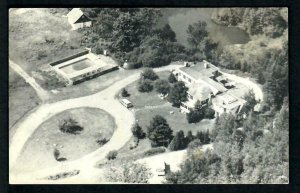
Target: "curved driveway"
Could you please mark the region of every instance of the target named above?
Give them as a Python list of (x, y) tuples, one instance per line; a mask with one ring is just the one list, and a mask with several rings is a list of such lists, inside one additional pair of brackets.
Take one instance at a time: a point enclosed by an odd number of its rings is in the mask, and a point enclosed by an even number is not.
[[(132, 137), (131, 126), (135, 121), (133, 113), (123, 106), (120, 103), (115, 97), (116, 93), (122, 88), (138, 79), (139, 77), (139, 72), (134, 72), (134, 74), (122, 80), (115, 83), (106, 89), (92, 95), (71, 99), (61, 101), (49, 104), (42, 104), (39, 109), (30, 115), (19, 125), (13, 138), (9, 150), (10, 183), (39, 183), (35, 180), (50, 175), (51, 175), (65, 171), (69, 171), (73, 169), (82, 169), (79, 175), (84, 175), (84, 171), (90, 171), (96, 162), (104, 158), (109, 151), (119, 149)], [(13, 171), (13, 166), (24, 145), (28, 139), (38, 127), (41, 124), (48, 119), (56, 114), (68, 109), (77, 108), (80, 107), (91, 107), (103, 109), (114, 116), (117, 128), (109, 142), (97, 150), (77, 160), (63, 163), (59, 163), (56, 167), (47, 168), (26, 174), (21, 174), (16, 171)], [(155, 71), (163, 71), (173, 69), (173, 64), (162, 68), (155, 69)]]

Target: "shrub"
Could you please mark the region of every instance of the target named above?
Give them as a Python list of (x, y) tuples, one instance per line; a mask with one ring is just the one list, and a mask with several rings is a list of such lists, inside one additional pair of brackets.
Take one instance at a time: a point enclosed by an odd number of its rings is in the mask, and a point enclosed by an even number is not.
[(131, 143), (130, 144), (129, 150), (130, 149), (131, 150), (137, 147), (139, 143), (139, 139), (135, 137)]
[(161, 153), (163, 153), (167, 150), (163, 147), (155, 147), (157, 148), (152, 148), (149, 150), (145, 152), (144, 153), (145, 156), (149, 156)]
[(118, 153), (116, 150), (113, 150), (109, 152), (108, 153), (106, 156), (106, 157), (108, 160), (112, 160), (116, 158)]
[(129, 162), (124, 163), (126, 164), (122, 164), (116, 167), (110, 167), (103, 177), (105, 177), (107, 181), (112, 182), (131, 183), (148, 183), (149, 178), (153, 175), (152, 174), (150, 168), (147, 168), (144, 164)]
[(141, 80), (139, 81), (138, 90), (140, 92), (151, 92), (153, 90), (153, 86), (149, 80), (145, 79), (146, 80)]
[(107, 143), (109, 140), (105, 138), (101, 139), (98, 139), (96, 142), (101, 146)]
[(37, 59), (40, 60), (43, 58), (47, 57), (47, 55), (45, 51), (38, 51), (37, 55)]
[(126, 97), (130, 96), (130, 95), (126, 89), (124, 87), (121, 91), (121, 95), (122, 97)]
[(186, 116), (188, 123), (196, 123), (200, 121), (204, 118), (203, 115), (202, 111), (192, 110), (190, 112), (186, 114)]
[(77, 121), (72, 118), (68, 118), (63, 120), (59, 123), (59, 127), (60, 131), (62, 131), (64, 133), (77, 134), (84, 129), (79, 125)]
[(206, 110), (205, 108), (204, 114), (204, 118), (211, 119), (212, 119), (216, 116), (213, 115), (215, 115), (215, 111), (211, 108), (207, 108)]
[(141, 77), (144, 79), (148, 79), (153, 81), (159, 78), (157, 74), (153, 71), (153, 69), (148, 68), (146, 69), (141, 73)]

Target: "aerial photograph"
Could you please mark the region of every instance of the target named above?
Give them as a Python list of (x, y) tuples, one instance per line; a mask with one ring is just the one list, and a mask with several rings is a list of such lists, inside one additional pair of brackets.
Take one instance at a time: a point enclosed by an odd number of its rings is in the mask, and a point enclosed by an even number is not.
[(97, 7), (65, 8), (10, 8), (8, 17), (9, 81), (9, 184), (289, 184), (289, 104), (288, 81), (288, 7), (278, 7), (153, 8), (147, 7), (121, 8)]

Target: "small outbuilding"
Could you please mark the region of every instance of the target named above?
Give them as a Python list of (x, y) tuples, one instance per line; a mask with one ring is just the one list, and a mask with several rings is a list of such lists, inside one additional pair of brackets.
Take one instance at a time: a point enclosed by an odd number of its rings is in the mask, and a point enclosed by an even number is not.
[(80, 8), (73, 8), (67, 15), (69, 23), (71, 24), (73, 30), (78, 30), (76, 29), (87, 27), (91, 27), (92, 25), (92, 19), (88, 17), (88, 16), (84, 14)]

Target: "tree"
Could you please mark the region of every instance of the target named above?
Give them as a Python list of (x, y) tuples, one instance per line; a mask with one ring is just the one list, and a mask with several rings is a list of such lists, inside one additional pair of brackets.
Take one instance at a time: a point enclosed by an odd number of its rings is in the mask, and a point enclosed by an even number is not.
[(204, 137), (205, 139), (204, 134), (202, 131), (198, 131), (196, 135), (196, 138), (200, 140), (201, 144), (204, 144)]
[(190, 112), (186, 114), (186, 116), (188, 123), (196, 123), (200, 121), (204, 118), (204, 115), (202, 110), (190, 110)]
[(148, 183), (149, 178), (153, 175), (152, 174), (149, 168), (147, 168), (144, 164), (129, 162), (131, 163), (127, 163), (120, 165), (122, 166), (114, 167), (110, 167), (106, 173), (105, 171), (105, 178), (110, 182), (116, 182), (121, 183), (119, 182), (126, 183)]
[(178, 107), (180, 107), (181, 102), (183, 102), (187, 100), (187, 93), (188, 89), (182, 81), (178, 81), (180, 82), (176, 82), (171, 88), (168, 97), (169, 101), (171, 102), (173, 106)]
[(126, 89), (124, 87), (121, 91), (121, 93), (122, 97), (126, 97), (130, 96), (130, 95)]
[(78, 124), (78, 122), (76, 120), (70, 117), (66, 119), (65, 119), (61, 121), (60, 120), (59, 127), (60, 131), (65, 132), (63, 133), (77, 134), (84, 129)]
[(163, 146), (167, 146), (170, 142), (173, 137), (172, 134), (173, 132), (170, 127), (166, 120), (161, 116), (160, 115), (156, 115), (150, 122), (150, 124), (147, 128), (147, 136), (151, 141), (151, 143), (152, 147)]
[(134, 47), (138, 47), (140, 44), (142, 39), (151, 33), (152, 26), (153, 26), (160, 15), (160, 10), (156, 9), (148, 9), (140, 8), (138, 9), (122, 10), (116, 18), (112, 21), (113, 23), (112, 39), (114, 40), (113, 45), (113, 50), (124, 52), (132, 51)]
[(215, 111), (211, 108), (206, 108), (204, 111), (204, 118), (211, 119), (213, 119), (215, 116)]
[(157, 80), (155, 83), (155, 87), (157, 92), (165, 95), (169, 93), (170, 87), (169, 83), (167, 82), (169, 81), (163, 80)]
[(189, 25), (188, 28), (187, 32), (188, 36), (187, 40), (192, 49), (196, 49), (195, 50), (199, 49), (200, 46), (204, 39), (205, 38), (208, 36), (208, 33), (206, 29), (207, 25), (206, 22), (202, 21), (199, 21), (199, 22), (192, 24), (194, 25)]
[(206, 132), (204, 132), (203, 139), (203, 144), (209, 144), (210, 142), (209, 130), (206, 130)]
[(185, 138), (186, 145), (187, 145), (192, 141), (194, 140), (194, 137), (191, 131), (189, 130), (186, 137)]
[(252, 89), (251, 91), (250, 89), (249, 93), (247, 93), (244, 97), (245, 101), (246, 99), (246, 105), (245, 103), (244, 107), (247, 113), (248, 112), (253, 111), (255, 106), (257, 103), (256, 98), (255, 100), (255, 95)]
[(152, 80), (153, 81), (159, 78), (157, 74), (153, 71), (153, 69), (148, 68), (144, 70), (141, 74), (141, 78), (146, 79)]
[(145, 134), (142, 129), (138, 123), (134, 124), (134, 125), (131, 129), (132, 132), (134, 137), (138, 138), (139, 139), (143, 139), (145, 136)]
[(175, 151), (183, 149), (186, 147), (184, 133), (181, 129), (179, 132), (177, 132), (169, 145), (170, 150)]
[(174, 83), (178, 81), (177, 80), (174, 74), (172, 73), (171, 72), (168, 78), (168, 80), (170, 83)]
[(161, 39), (173, 42), (177, 41), (176, 40), (176, 35), (174, 31), (172, 29), (169, 24), (167, 24), (161, 29), (157, 30), (157, 33), (158, 35)]
[(146, 79), (145, 80), (141, 79), (140, 80), (138, 84), (138, 91), (141, 92), (151, 92), (153, 90), (153, 86), (150, 80)]

